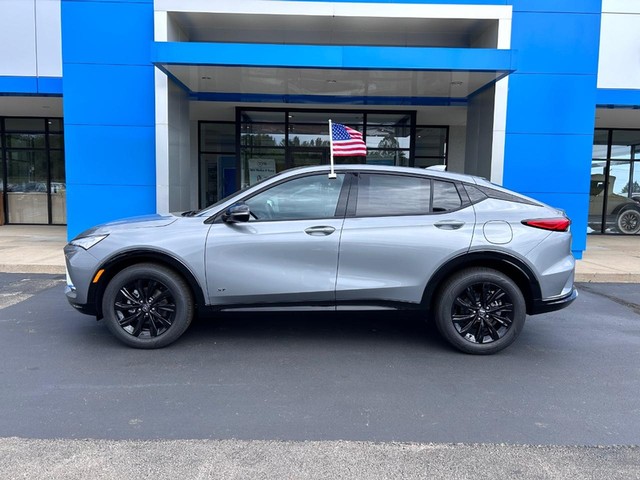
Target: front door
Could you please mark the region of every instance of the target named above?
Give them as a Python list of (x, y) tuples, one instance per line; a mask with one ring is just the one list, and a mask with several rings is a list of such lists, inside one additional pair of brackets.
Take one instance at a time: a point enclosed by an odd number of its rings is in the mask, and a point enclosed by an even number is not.
[(344, 173), (332, 180), (324, 173), (297, 177), (269, 187), (243, 200), (251, 210), (251, 221), (244, 223), (214, 223), (208, 234), (206, 253), (207, 285), (210, 303), (219, 306), (255, 306), (279, 304), (285, 306), (294, 306), (298, 303), (334, 306), (339, 242), (344, 216), (344, 205), (339, 205), (342, 189), (346, 189)]

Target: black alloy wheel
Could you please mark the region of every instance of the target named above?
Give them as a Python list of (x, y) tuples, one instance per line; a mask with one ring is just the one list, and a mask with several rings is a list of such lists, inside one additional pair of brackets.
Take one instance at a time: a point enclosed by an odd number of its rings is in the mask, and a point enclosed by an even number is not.
[(523, 295), (514, 281), (501, 272), (487, 268), (470, 268), (455, 275), (445, 282), (439, 292), (435, 312), (438, 330), (448, 342), (463, 352), (475, 354), (490, 354), (495, 353), (509, 346), (518, 336), (523, 328), (526, 315), (526, 306)]
[(102, 301), (104, 318), (110, 331), (120, 340), (130, 346), (138, 348), (158, 348), (166, 346), (178, 339), (190, 325), (194, 313), (193, 297), (188, 286), (182, 277), (173, 271), (163, 266), (154, 264), (138, 264), (126, 268), (114, 276), (107, 285)]
[(135, 337), (147, 338), (156, 337), (165, 333), (172, 326), (176, 313), (176, 301), (168, 287), (159, 281), (149, 278), (141, 278), (131, 281), (121, 287), (116, 297), (114, 307), (120, 327), (129, 334)]
[(478, 282), (470, 285), (457, 296), (452, 307), (451, 314), (452, 321), (457, 332), (466, 340), (472, 343), (484, 344), (499, 340), (507, 333), (513, 322), (513, 304), (509, 295), (499, 286), (490, 282)]

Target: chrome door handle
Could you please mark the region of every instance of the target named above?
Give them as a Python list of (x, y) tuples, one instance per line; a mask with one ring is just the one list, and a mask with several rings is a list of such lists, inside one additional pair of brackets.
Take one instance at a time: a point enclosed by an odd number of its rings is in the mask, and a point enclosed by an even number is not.
[(334, 227), (328, 226), (313, 226), (315, 227), (310, 227), (304, 230), (308, 235), (317, 236), (326, 236), (331, 234), (336, 230)]
[(445, 221), (441, 221), (434, 224), (435, 227), (445, 230), (456, 230), (464, 226), (465, 222), (452, 220), (447, 220)]

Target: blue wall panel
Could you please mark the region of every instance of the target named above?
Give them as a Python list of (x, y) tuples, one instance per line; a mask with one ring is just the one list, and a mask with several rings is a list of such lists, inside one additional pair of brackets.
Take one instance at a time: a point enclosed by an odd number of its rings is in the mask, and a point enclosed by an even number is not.
[(596, 98), (600, 15), (600, 1), (549, 1), (513, 0), (514, 9), (512, 43), (511, 48), (518, 51), (518, 70), (510, 76), (507, 117), (503, 184), (507, 187), (524, 193), (567, 211), (573, 222), (573, 253), (579, 258), (586, 244), (590, 173)]
[(70, 92), (70, 96), (65, 95), (64, 112), (67, 122), (76, 124), (131, 125), (155, 125), (154, 70), (149, 66), (142, 66), (78, 64), (65, 64), (65, 92)]
[(62, 95), (62, 78), (58, 77), (15, 76), (0, 76), (0, 96), (5, 95), (15, 95), (19, 96), (23, 95), (46, 96), (58, 96)]
[(150, 43), (153, 39), (153, 14), (149, 4), (129, 2), (103, 2), (95, 1), (81, 2), (65, 1), (63, 19), (64, 63), (125, 64), (148, 65)]
[(515, 73), (510, 76), (509, 85), (508, 112), (507, 120), (508, 132), (514, 133), (583, 134), (593, 135), (595, 116), (595, 101), (596, 79), (595, 75), (523, 74)]
[(596, 95), (596, 103), (598, 106), (619, 107), (632, 107), (637, 108), (640, 104), (640, 90), (614, 89), (598, 89)]
[(514, 11), (545, 12), (568, 13), (587, 13), (600, 14), (601, 10), (601, 0), (512, 0), (507, 3), (513, 4)]
[[(156, 211), (149, 208), (149, 198), (155, 198), (155, 186), (139, 186), (134, 189), (128, 186), (113, 184), (67, 184), (67, 199), (68, 205), (73, 205), (74, 215), (92, 220), (87, 223), (77, 223), (73, 225), (80, 230), (68, 233), (71, 238), (84, 230), (96, 224), (104, 223), (120, 217), (114, 217), (113, 212), (126, 212), (126, 216), (145, 215)], [(73, 228), (69, 222), (68, 229)], [(108, 207), (103, 206), (108, 203)]]
[[(73, 184), (93, 184), (98, 185), (111, 184), (124, 186), (129, 185), (136, 185), (155, 186), (155, 152), (148, 147), (154, 144), (155, 127), (149, 126), (67, 125), (65, 132), (66, 155), (75, 158), (82, 158), (81, 162), (74, 166), (66, 175), (67, 182)], [(147, 208), (154, 208), (155, 204), (147, 202)]]
[(592, 151), (592, 134), (586, 135), (561, 135), (519, 134), (507, 133), (507, 141), (512, 152), (518, 152), (505, 164), (504, 181), (512, 188), (528, 195), (535, 196), (539, 192), (550, 193), (556, 192), (573, 193), (585, 193), (585, 186), (589, 187), (590, 177), (590, 170), (583, 168), (585, 157), (590, 158)]
[(62, 0), (63, 97), (66, 159), (68, 236), (72, 237), (94, 224), (126, 216), (155, 213), (155, 147), (154, 68), (150, 59), (150, 47), (153, 37), (153, 6), (151, 2), (125, 1), (103, 2)]
[(514, 12), (512, 22), (512, 44), (517, 45), (518, 55), (518, 70), (530, 73), (563, 73), (569, 71), (573, 74), (591, 74), (597, 69), (598, 57), (593, 54), (592, 38), (582, 33), (586, 31), (594, 32), (599, 30), (600, 24), (599, 15), (568, 14), (558, 15), (551, 15), (544, 13), (524, 13)]

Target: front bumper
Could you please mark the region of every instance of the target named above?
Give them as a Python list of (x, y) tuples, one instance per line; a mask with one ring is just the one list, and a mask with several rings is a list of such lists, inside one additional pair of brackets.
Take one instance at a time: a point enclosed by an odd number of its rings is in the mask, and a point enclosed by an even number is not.
[(96, 315), (96, 306), (88, 298), (88, 293), (90, 285), (98, 263), (95, 257), (85, 250), (80, 247), (72, 245), (68, 245), (64, 248), (67, 276), (67, 284), (65, 290), (65, 295), (70, 305), (80, 312), (89, 315)]
[(563, 309), (570, 305), (578, 296), (578, 291), (574, 286), (569, 294), (547, 300), (535, 300), (533, 303), (533, 307), (529, 313), (531, 315), (546, 313)]

